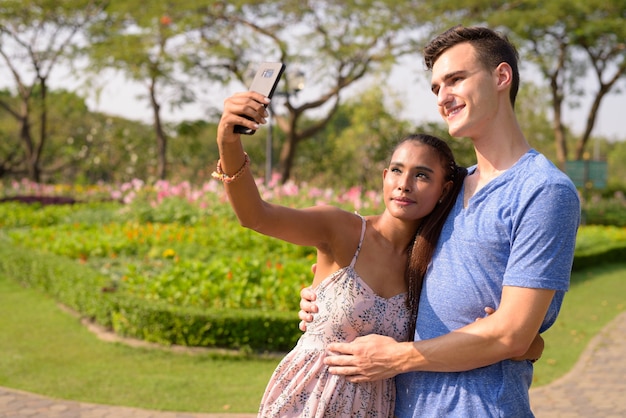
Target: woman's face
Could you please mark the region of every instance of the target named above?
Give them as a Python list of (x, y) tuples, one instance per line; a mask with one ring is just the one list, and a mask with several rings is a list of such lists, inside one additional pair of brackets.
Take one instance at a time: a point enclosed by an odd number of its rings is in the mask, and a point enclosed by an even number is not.
[(429, 214), (451, 186), (451, 182), (445, 182), (445, 171), (437, 151), (430, 146), (419, 142), (409, 140), (400, 145), (393, 154), (389, 166), (383, 171), (383, 193), (387, 210), (395, 217), (406, 220), (415, 220), (420, 219)]

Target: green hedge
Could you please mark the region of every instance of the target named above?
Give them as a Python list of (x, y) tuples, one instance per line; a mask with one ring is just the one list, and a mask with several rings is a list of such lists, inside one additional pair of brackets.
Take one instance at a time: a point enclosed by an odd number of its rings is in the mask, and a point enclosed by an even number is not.
[(606, 225), (622, 227), (626, 227), (626, 202), (622, 199), (612, 198), (614, 199), (603, 199), (599, 201), (593, 201), (584, 206), (583, 217), (586, 224), (591, 225)]
[(51, 296), (57, 301), (89, 318), (94, 318), (99, 323), (105, 326), (110, 326), (111, 296), (103, 291), (107, 286), (109, 279), (89, 268), (69, 259), (62, 257), (16, 246), (2, 237), (0, 241), (0, 273), (21, 283), (22, 285), (40, 290)]
[(605, 247), (596, 252), (586, 253), (582, 254), (580, 253), (575, 255), (573, 266), (573, 271), (580, 271), (599, 264), (607, 264), (617, 262), (623, 262), (626, 258), (626, 242), (621, 243), (615, 243), (613, 246)]
[(253, 310), (213, 310), (204, 310), (196, 308), (181, 308), (163, 302), (145, 301), (137, 298), (121, 297), (116, 299), (116, 305), (112, 312), (112, 328), (119, 335), (133, 337), (166, 345), (175, 344), (187, 346), (232, 348), (237, 349), (250, 349), (256, 351), (288, 351), (294, 346), (301, 333), (298, 329), (297, 313), (291, 312), (276, 312)]
[[(191, 346), (243, 349), (255, 351), (286, 351), (292, 348), (301, 334), (297, 327), (297, 314), (293, 312), (281, 312), (254, 310), (223, 310), (180, 307), (165, 303), (146, 300), (116, 293), (109, 278), (69, 258), (19, 247), (12, 244), (7, 239), (0, 239), (0, 273), (20, 282), (24, 285), (41, 290), (63, 304), (120, 335), (168, 345), (173, 344)], [(626, 260), (626, 243), (617, 243), (611, 247), (605, 247), (596, 252), (575, 255), (573, 270), (581, 270), (593, 265)]]
[(41, 290), (68, 307), (123, 336), (138, 338), (167, 345), (176, 344), (191, 346), (249, 349), (255, 351), (285, 351), (292, 348), (300, 335), (296, 312), (274, 312), (255, 310), (205, 310), (179, 307), (116, 294), (110, 285), (110, 279), (68, 258), (18, 247), (3, 239), (0, 243), (0, 273), (27, 286)]

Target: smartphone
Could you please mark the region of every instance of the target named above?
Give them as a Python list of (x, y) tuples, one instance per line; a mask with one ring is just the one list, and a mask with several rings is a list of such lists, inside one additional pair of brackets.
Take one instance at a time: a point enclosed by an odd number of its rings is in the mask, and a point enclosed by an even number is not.
[[(260, 66), (249, 88), (250, 91), (254, 91), (260, 93), (269, 98), (271, 98), (277, 86), (281, 76), (286, 66), (280, 62), (263, 62)], [(239, 125), (234, 126), (234, 132), (242, 134), (251, 135), (255, 134), (255, 130)], [(251, 119), (245, 116), (244, 117)]]

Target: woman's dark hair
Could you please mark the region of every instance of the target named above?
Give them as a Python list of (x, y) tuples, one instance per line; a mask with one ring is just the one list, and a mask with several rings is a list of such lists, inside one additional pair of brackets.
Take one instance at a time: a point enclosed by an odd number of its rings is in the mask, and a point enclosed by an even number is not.
[(407, 307), (411, 313), (409, 325), (409, 339), (413, 339), (414, 335), (420, 296), (424, 278), (445, 221), (455, 203), (458, 194), (461, 189), (467, 170), (457, 165), (452, 152), (447, 143), (441, 139), (427, 134), (413, 134), (405, 137), (397, 144), (394, 150), (406, 142), (413, 141), (430, 146), (438, 153), (442, 166), (445, 170), (445, 181), (452, 181), (453, 185), (431, 213), (422, 219), (415, 238), (412, 245), (409, 249), (409, 253), (405, 275), (408, 291), (406, 302)]
[(450, 48), (459, 44), (467, 42), (472, 45), (476, 53), (476, 57), (483, 67), (490, 71), (494, 70), (498, 65), (504, 62), (508, 64), (512, 69), (513, 77), (509, 94), (511, 104), (514, 108), (520, 82), (518, 65), (519, 55), (514, 45), (510, 42), (506, 36), (490, 29), (485, 27), (466, 27), (457, 25), (440, 34), (429, 43), (423, 50), (424, 61), (428, 70), (432, 70), (434, 64), (441, 55)]

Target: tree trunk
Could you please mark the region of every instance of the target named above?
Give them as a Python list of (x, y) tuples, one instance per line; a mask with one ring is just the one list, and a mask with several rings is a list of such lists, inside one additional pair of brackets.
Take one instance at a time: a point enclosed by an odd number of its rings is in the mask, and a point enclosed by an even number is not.
[(558, 79), (560, 72), (560, 67), (550, 77), (550, 86), (552, 97), (552, 102), (554, 117), (552, 126), (555, 139), (555, 143), (557, 164), (561, 170), (564, 170), (567, 159), (568, 152), (566, 132), (562, 120), (562, 109), (563, 97), (560, 85)]
[(280, 157), (281, 177), (281, 183), (284, 184), (289, 180), (295, 154), (296, 146), (297, 141), (293, 133), (288, 133), (286, 140), (281, 149)]
[(40, 171), (38, 165), (38, 161), (32, 136), (29, 118), (30, 114), (30, 110), (26, 99), (22, 104), (21, 112), (18, 118), (18, 122), (20, 126), (20, 139), (24, 148), (25, 155), (24, 162), (26, 166), (27, 177), (34, 182), (40, 182)]
[(160, 115), (160, 109), (161, 107), (156, 98), (155, 88), (157, 80), (153, 79), (150, 89), (150, 94), (153, 111), (154, 125), (157, 147), (157, 177), (162, 180), (165, 180), (167, 175), (167, 158), (166, 154), (167, 150), (167, 137), (164, 131)]
[(586, 146), (593, 130), (601, 102), (605, 96), (611, 89), (613, 85), (619, 78), (619, 76), (615, 76), (611, 82), (605, 83), (600, 82), (600, 88), (597, 93), (588, 114), (585, 130), (583, 134), (577, 143), (575, 153), (576, 159), (583, 159)]
[(47, 140), (47, 85), (45, 77), (40, 77), (40, 104), (41, 108), (40, 113), (40, 119), (39, 142), (35, 148), (34, 162), (33, 164), (37, 172), (36, 176), (39, 183), (40, 179), (40, 171), (39, 164), (44, 146)]

